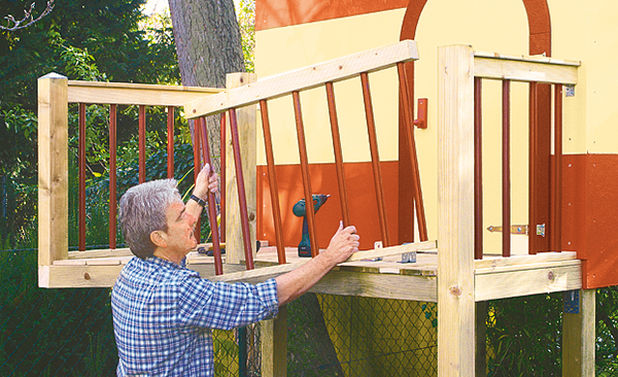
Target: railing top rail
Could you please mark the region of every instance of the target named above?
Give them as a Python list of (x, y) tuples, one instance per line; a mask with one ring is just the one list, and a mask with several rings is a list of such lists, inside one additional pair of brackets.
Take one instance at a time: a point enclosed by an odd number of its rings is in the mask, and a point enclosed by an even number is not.
[(557, 84), (574, 85), (577, 83), (578, 75), (578, 68), (581, 64), (580, 62), (563, 60), (539, 56), (513, 56), (503, 55), (496, 53), (478, 52), (474, 51), (474, 76), (488, 79), (509, 80), (527, 82), (537, 82)]
[(199, 98), (203, 98), (204, 95), (220, 93), (224, 89), (187, 86), (180, 86), (153, 84), (110, 82), (82, 81), (78, 80), (68, 80), (68, 103), (77, 103), (108, 104), (133, 105), (162, 106), (182, 106), (186, 103)]
[(232, 108), (249, 105), (264, 99), (275, 98), (296, 91), (308, 89), (330, 82), (340, 81), (363, 72), (377, 71), (391, 67), (398, 63), (418, 59), (416, 43), (410, 40), (406, 40), (389, 46), (368, 50), (279, 74), (267, 77), (250, 84), (241, 87), (228, 90), (222, 93), (190, 102), (185, 105), (185, 117), (192, 118), (214, 114)]

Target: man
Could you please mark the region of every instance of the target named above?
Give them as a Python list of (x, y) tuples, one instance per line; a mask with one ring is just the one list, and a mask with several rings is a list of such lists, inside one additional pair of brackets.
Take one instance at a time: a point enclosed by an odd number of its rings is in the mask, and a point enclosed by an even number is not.
[(136, 258), (130, 260), (120, 274), (112, 292), (112, 306), (114, 330), (119, 356), (117, 371), (118, 376), (214, 376), (211, 328), (230, 329), (275, 316), (279, 307), (304, 293), (332, 268), (358, 250), (359, 238), (354, 227), (339, 227), (326, 250), (296, 270), (256, 285), (242, 283), (236, 284), (216, 283), (200, 278), (198, 273), (184, 268), (184, 258), (197, 244), (194, 234), (194, 227), (205, 203), (203, 200), (209, 192), (218, 192), (217, 175), (206, 165), (198, 176), (193, 194), (186, 205), (182, 202), (174, 180), (161, 180), (144, 183), (129, 189), (121, 198), (119, 220), (125, 239)]

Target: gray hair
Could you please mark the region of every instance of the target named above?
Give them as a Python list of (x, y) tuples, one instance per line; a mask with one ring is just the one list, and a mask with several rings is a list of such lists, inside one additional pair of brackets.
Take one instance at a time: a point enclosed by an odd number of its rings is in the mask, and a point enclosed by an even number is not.
[(151, 232), (159, 230), (167, 231), (166, 210), (170, 204), (181, 199), (177, 186), (177, 182), (173, 179), (164, 179), (147, 182), (132, 187), (121, 197), (119, 205), (119, 221), (124, 238), (133, 254), (143, 259), (152, 256), (156, 247), (150, 239)]

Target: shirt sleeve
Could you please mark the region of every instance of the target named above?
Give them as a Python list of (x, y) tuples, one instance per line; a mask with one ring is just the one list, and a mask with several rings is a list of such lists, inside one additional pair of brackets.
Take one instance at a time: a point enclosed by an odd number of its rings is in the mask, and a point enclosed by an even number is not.
[(185, 280), (179, 289), (178, 309), (179, 321), (184, 325), (226, 330), (273, 317), (278, 313), (278, 306), (277, 284), (273, 278), (258, 284), (214, 282), (196, 277), (192, 277)]

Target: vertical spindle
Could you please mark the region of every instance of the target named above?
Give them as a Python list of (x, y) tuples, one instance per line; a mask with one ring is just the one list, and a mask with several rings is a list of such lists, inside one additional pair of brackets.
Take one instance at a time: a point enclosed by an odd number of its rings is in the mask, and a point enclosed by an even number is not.
[(116, 235), (117, 221), (117, 173), (116, 169), (117, 151), (117, 105), (111, 103), (110, 107), (109, 124), (109, 204), (109, 241), (110, 249), (115, 249), (117, 239)]

